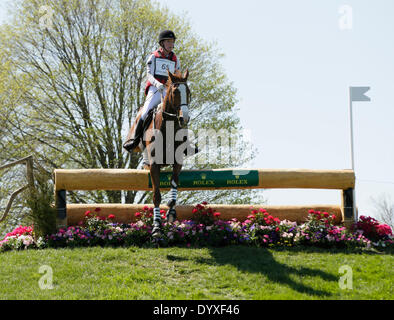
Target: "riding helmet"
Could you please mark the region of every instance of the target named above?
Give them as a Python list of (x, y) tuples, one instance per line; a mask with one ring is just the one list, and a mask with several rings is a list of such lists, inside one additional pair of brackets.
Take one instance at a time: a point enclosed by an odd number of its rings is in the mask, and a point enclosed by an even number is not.
[(170, 30), (166, 30), (162, 31), (159, 35), (159, 43), (160, 45), (161, 41), (169, 39), (173, 39), (175, 42), (176, 38), (174, 32)]

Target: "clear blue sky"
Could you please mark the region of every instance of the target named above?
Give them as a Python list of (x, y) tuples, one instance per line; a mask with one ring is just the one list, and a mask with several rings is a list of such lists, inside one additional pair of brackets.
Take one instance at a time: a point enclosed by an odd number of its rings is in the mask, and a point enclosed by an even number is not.
[[(371, 197), (376, 198), (385, 193), (394, 201), (394, 14), (394, 0), (349, 0), (345, 1), (329, 0), (246, 0), (242, 1), (228, 0), (160, 0), (161, 4), (168, 6), (171, 11), (181, 14), (186, 12), (196, 33), (206, 40), (217, 40), (219, 49), (226, 55), (222, 62), (229, 79), (238, 90), (240, 116), (243, 127), (251, 130), (253, 143), (259, 152), (252, 166), (261, 168), (351, 169), (348, 91), (349, 86), (370, 86), (371, 90), (367, 93), (372, 102), (354, 102), (353, 107), (356, 186), (356, 198), (359, 214), (374, 215)], [(281, 190), (273, 189), (264, 192), (269, 204), (340, 204), (340, 192), (335, 190), (307, 190), (293, 189)], [(345, 4), (352, 8), (353, 20), (352, 29), (343, 30), (338, 26), (342, 15), (338, 9)], [(7, 16), (0, 6), (0, 21)], [(1, 5), (7, 0), (0, 0)]]

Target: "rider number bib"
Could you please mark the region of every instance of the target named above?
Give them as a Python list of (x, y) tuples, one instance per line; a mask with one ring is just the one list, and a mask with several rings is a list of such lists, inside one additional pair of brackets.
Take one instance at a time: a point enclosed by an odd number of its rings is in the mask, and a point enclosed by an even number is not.
[(167, 69), (172, 73), (174, 73), (175, 69), (175, 61), (167, 60), (169, 59), (156, 58), (155, 71), (155, 75), (164, 76), (168, 76)]

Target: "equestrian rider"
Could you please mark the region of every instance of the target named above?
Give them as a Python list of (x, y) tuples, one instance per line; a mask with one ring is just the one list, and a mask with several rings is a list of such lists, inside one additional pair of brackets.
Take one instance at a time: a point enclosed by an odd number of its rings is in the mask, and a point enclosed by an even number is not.
[(151, 54), (147, 62), (147, 80), (145, 91), (146, 99), (134, 133), (134, 139), (131, 139), (124, 144), (125, 149), (130, 152), (137, 147), (143, 134), (143, 124), (150, 110), (157, 106), (161, 101), (162, 97), (165, 97), (166, 93), (165, 83), (167, 82), (168, 77), (167, 68), (172, 74), (176, 70), (180, 70), (180, 64), (173, 50), (176, 38), (174, 33), (170, 30), (164, 30), (159, 35), (159, 41), (160, 48)]

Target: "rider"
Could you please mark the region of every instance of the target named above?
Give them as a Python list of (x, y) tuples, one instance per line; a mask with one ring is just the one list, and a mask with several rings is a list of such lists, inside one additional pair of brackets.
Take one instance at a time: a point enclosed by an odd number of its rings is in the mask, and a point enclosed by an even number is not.
[(143, 124), (150, 110), (158, 105), (161, 101), (162, 97), (165, 97), (166, 92), (165, 83), (167, 82), (168, 76), (167, 69), (172, 73), (180, 69), (180, 64), (173, 50), (176, 38), (174, 32), (170, 30), (164, 30), (159, 35), (159, 41), (160, 48), (152, 53), (148, 59), (147, 64), (147, 81), (145, 89), (146, 100), (142, 109), (141, 116), (138, 121), (133, 138), (127, 141), (124, 145), (125, 149), (130, 152), (137, 147), (143, 134)]

